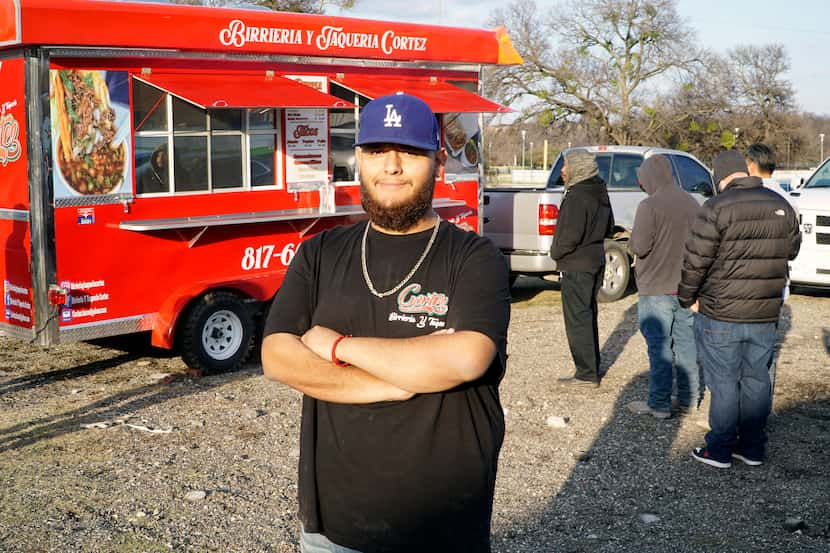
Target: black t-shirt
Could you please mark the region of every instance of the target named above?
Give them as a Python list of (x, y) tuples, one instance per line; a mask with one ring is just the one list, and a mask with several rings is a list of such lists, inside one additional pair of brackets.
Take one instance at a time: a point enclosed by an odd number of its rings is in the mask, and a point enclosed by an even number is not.
[[(315, 324), (356, 336), (403, 338), (425, 335), (444, 328), (482, 332), (497, 344), (498, 353), (482, 378), (441, 393), (420, 394), (407, 401), (392, 401), (361, 405), (332, 403), (303, 396), (299, 490), (300, 517), (306, 531), (324, 533), (332, 542), (368, 553), (392, 552), (489, 551), (490, 522), (498, 456), (504, 435), (504, 421), (498, 393), (506, 362), (506, 338), (510, 312), (507, 264), (491, 241), (442, 221), (437, 238), (420, 268), (399, 292), (380, 299), (370, 293), (361, 269), (361, 241), (366, 222), (317, 234), (300, 246), (268, 315), (264, 335), (281, 332), (301, 335)], [(416, 264), (431, 236), (433, 229), (410, 235), (387, 235), (370, 229), (367, 244), (367, 267), (376, 291), (393, 288)]]

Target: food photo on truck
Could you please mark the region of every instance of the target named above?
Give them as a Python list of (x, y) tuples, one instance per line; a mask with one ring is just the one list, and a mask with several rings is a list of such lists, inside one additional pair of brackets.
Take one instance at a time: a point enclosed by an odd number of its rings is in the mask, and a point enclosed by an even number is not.
[(481, 114), (511, 111), (479, 95), (484, 66), (522, 63), (504, 30), (478, 30), (292, 13), (137, 2), (21, 0), (0, 0), (0, 227), (3, 300), (0, 334), (46, 346), (147, 331), (154, 346), (178, 350), (187, 364), (206, 373), (237, 369), (249, 358), (264, 311), (280, 287), (287, 268), (302, 241), (327, 228), (365, 218), (353, 157), (360, 109), (371, 99), (401, 91), (420, 97), (436, 112), (443, 143), (456, 146), (435, 188), (433, 206), (441, 217), (471, 231), (481, 232)]

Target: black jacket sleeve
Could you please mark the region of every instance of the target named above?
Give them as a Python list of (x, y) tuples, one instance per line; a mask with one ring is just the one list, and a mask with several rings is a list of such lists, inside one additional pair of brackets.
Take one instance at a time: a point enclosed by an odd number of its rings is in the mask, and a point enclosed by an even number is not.
[(678, 300), (680, 305), (687, 308), (694, 304), (699, 295), (700, 288), (705, 280), (708, 273), (718, 254), (722, 238), (717, 221), (717, 214), (711, 205), (704, 204), (700, 210), (692, 226), (689, 237), (686, 242), (680, 281), (678, 288)]

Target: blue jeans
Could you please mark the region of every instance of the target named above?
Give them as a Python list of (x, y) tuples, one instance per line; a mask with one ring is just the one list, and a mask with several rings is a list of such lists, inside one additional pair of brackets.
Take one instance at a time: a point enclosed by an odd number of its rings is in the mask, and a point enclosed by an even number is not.
[(300, 553), (360, 553), (359, 551), (346, 547), (338, 545), (330, 541), (325, 535), (317, 533), (307, 533), (301, 529), (300, 536)]
[(707, 449), (713, 458), (720, 461), (730, 461), (732, 451), (740, 451), (749, 458), (761, 460), (764, 456), (767, 439), (765, 428), (771, 405), (769, 367), (777, 337), (776, 323), (732, 323), (720, 321), (698, 314), (695, 319), (695, 329), (700, 359), (704, 372), (705, 382), (711, 393), (709, 420), (711, 430), (706, 435)]
[(678, 404), (683, 408), (697, 407), (701, 398), (700, 377), (695, 340), (693, 315), (691, 311), (680, 306), (675, 295), (645, 295), (638, 298), (638, 314), (640, 330), (646, 342), (650, 364), (648, 405), (654, 410), (666, 412), (671, 411), (671, 397), (673, 385), (673, 367), (676, 372), (677, 392)]

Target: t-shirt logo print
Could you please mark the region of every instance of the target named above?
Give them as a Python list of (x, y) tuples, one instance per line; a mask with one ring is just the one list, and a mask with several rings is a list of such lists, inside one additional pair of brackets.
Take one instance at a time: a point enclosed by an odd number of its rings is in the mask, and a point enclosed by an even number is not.
[(399, 128), (402, 127), (401, 122), (402, 118), (397, 112), (395, 108), (394, 104), (386, 104), (385, 106), (387, 110), (386, 115), (384, 119), (384, 127), (395, 127)]

